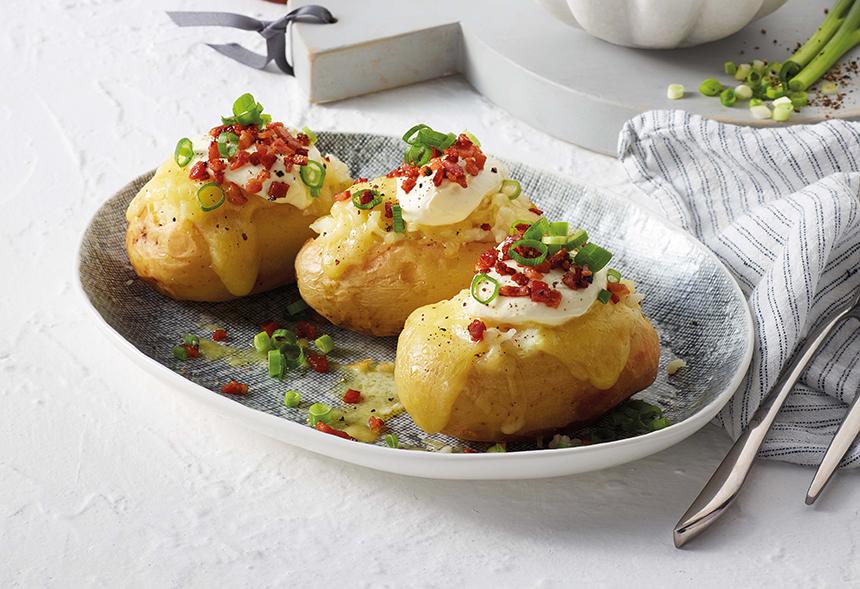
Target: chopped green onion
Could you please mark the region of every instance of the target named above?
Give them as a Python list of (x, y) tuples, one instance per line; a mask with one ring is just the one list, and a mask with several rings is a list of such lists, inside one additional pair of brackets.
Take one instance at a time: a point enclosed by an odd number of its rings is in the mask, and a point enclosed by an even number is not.
[(569, 224), (566, 222), (550, 222), (550, 235), (555, 236), (565, 236), (565, 239), (568, 234), (569, 228)]
[(319, 190), (323, 186), (326, 174), (326, 168), (318, 162), (309, 159), (307, 164), (300, 167), (300, 176), (304, 184), (310, 188), (310, 193), (313, 198), (319, 196)]
[(803, 91), (797, 91), (795, 92), (791, 92), (788, 96), (792, 103), (795, 108), (800, 108), (809, 105), (809, 100), (807, 92)]
[(768, 65), (767, 70), (768, 74), (775, 76), (779, 76), (782, 68), (782, 62), (773, 62)]
[(783, 96), (773, 101), (773, 105), (775, 108), (781, 106), (789, 106), (793, 104), (790, 98), (786, 96)]
[(512, 234), (520, 233), (519, 227), (525, 225), (527, 230), (531, 225), (532, 221), (522, 219), (518, 219), (512, 223), (508, 231), (509, 235), (514, 235)]
[[(382, 196), (379, 191), (371, 189), (360, 189), (352, 194), (352, 201), (355, 207), (362, 210), (370, 210), (382, 202)], [(361, 203), (361, 196), (369, 192), (373, 196), (372, 200), (366, 203)]]
[(330, 423), (332, 416), (332, 407), (322, 403), (313, 403), (308, 410), (308, 424), (314, 426), (319, 422)]
[(720, 101), (724, 106), (729, 107), (733, 106), (736, 103), (737, 99), (735, 92), (732, 88), (726, 88), (721, 92), (720, 97)]
[(255, 335), (253, 342), (254, 347), (258, 352), (265, 353), (273, 349), (273, 345), (270, 336), (264, 330)]
[(282, 378), (286, 369), (286, 363), (284, 357), (279, 350), (270, 350), (268, 353), (268, 373), (270, 377), (277, 378)]
[(424, 145), (434, 147), (442, 151), (448, 149), (456, 140), (456, 136), (452, 133), (445, 134), (434, 130), (428, 127), (424, 127), (418, 131), (418, 141)]
[(580, 265), (587, 265), (594, 274), (605, 267), (612, 257), (612, 253), (605, 249), (592, 243), (588, 243), (578, 250), (574, 260), (575, 264)]
[(301, 298), (287, 305), (286, 309), (290, 316), (294, 316), (302, 312), (308, 308), (308, 305)]
[(315, 144), (317, 140), (317, 136), (316, 135), (311, 129), (306, 126), (302, 128), (302, 133), (307, 136), (309, 140), (311, 145)]
[[(543, 262), (546, 258), (548, 254), (548, 247), (540, 241), (525, 238), (510, 244), (509, 252), (510, 257), (520, 264), (526, 266), (534, 266)], [(516, 251), (519, 247), (525, 247), (539, 251), (539, 256), (533, 258), (525, 257)]]
[(699, 88), (700, 93), (706, 96), (717, 96), (723, 89), (723, 85), (716, 79), (711, 78), (703, 81)]
[(607, 304), (611, 298), (612, 294), (611, 292), (605, 289), (601, 289), (598, 294), (597, 298), (602, 304)]
[(281, 328), (274, 330), (271, 336), (271, 342), (274, 347), (277, 347), (286, 344), (294, 344), (297, 342), (297, 338), (295, 334), (289, 330)]
[(188, 353), (185, 347), (181, 346), (177, 346), (172, 349), (173, 356), (179, 360), (188, 360)]
[(726, 61), (724, 64), (724, 71), (726, 75), (734, 76), (737, 71), (737, 65), (732, 61)]
[(301, 402), (301, 395), (298, 391), (294, 390), (290, 390), (286, 392), (284, 399), (284, 405), (289, 408), (295, 408), (299, 406)]
[(735, 80), (741, 81), (746, 79), (752, 69), (749, 63), (745, 63), (737, 66), (736, 71), (734, 75)]
[(782, 104), (777, 106), (774, 110), (772, 114), (774, 120), (779, 122), (783, 122), (787, 121), (791, 118), (793, 111), (793, 107), (791, 104), (785, 105)]
[[(470, 288), (470, 293), (475, 300), (482, 304), (487, 305), (497, 297), (500, 289), (500, 284), (496, 279), (484, 273), (478, 273), (473, 278)], [(482, 285), (488, 284), (492, 289), (492, 292), (486, 296), (482, 296)]]
[(747, 84), (753, 87), (759, 84), (762, 78), (762, 74), (758, 70), (752, 69), (748, 74), (745, 80)]
[(183, 343), (190, 346), (195, 347), (199, 346), (199, 339), (196, 335), (187, 334), (183, 336)]
[(497, 443), (490, 447), (485, 451), (488, 453), (506, 453), (506, 448), (504, 444), (500, 443)]
[(759, 72), (763, 72), (765, 70), (766, 66), (765, 62), (761, 60), (757, 59), (755, 59), (752, 63), (752, 69)]
[(749, 85), (741, 84), (735, 87), (734, 92), (737, 99), (743, 101), (751, 99), (753, 95), (753, 92)]
[(613, 268), (609, 268), (607, 271), (607, 281), (613, 283), (617, 283), (621, 280), (621, 275), (619, 271)]
[(470, 132), (466, 130), (465, 130), (461, 133), (463, 134), (477, 147), (481, 147), (481, 143), (475, 136), (475, 135)]
[(413, 145), (417, 142), (418, 138), (418, 134), (420, 130), (426, 128), (430, 128), (425, 124), (417, 124), (411, 128), (403, 135), (402, 140), (408, 144)]
[(649, 428), (654, 431), (667, 427), (671, 424), (668, 419), (664, 417), (659, 417), (659, 418), (652, 420), (649, 425)]
[(296, 343), (286, 343), (281, 345), (279, 349), (284, 358), (288, 368), (297, 368), (303, 366), (305, 363), (305, 357), (304, 348), (300, 345)]
[(838, 87), (836, 83), (831, 81), (826, 81), (821, 85), (820, 92), (826, 95), (833, 95), (838, 93)]
[(250, 93), (245, 93), (233, 102), (233, 114), (237, 123), (244, 125), (250, 125), (259, 122), (263, 108)]
[(218, 208), (224, 204), (226, 198), (223, 190), (217, 182), (211, 182), (205, 184), (198, 189), (196, 196), (201, 209), (205, 212), (209, 212)]
[(667, 90), (667, 98), (673, 100), (682, 99), (685, 93), (685, 89), (683, 85), (675, 83), (668, 85)]
[(751, 98), (750, 101), (749, 105), (751, 108), (756, 106), (763, 105), (763, 100), (759, 98)]
[(399, 448), (399, 440), (397, 434), (390, 433), (385, 435), (384, 440), (387, 447), (394, 448)]
[(767, 105), (763, 104), (760, 104), (750, 107), (751, 114), (757, 119), (770, 119), (772, 115), (770, 109)]
[(773, 100), (785, 96), (785, 91), (782, 85), (776, 86), (771, 86), (767, 88), (766, 94), (767, 98)]
[(566, 248), (570, 251), (578, 248), (582, 245), (587, 242), (588, 238), (587, 232), (583, 229), (578, 229), (568, 236), (568, 243)]
[(187, 166), (193, 158), (194, 153), (192, 141), (187, 138), (181, 138), (176, 145), (174, 155), (174, 159), (177, 165), (181, 168)]
[(540, 240), (543, 235), (549, 233), (550, 229), (549, 221), (545, 217), (541, 217), (532, 224), (523, 234), (523, 239)]
[(217, 145), (219, 154), (221, 157), (228, 158), (233, 157), (238, 151), (238, 137), (235, 133), (229, 132), (221, 132), (217, 138)]
[(314, 343), (318, 350), (324, 354), (328, 354), (333, 351), (335, 346), (333, 338), (327, 334), (323, 334), (316, 339)]
[(548, 245), (552, 245), (563, 246), (568, 243), (568, 239), (566, 235), (546, 235), (541, 238), (541, 242)]
[(422, 144), (413, 144), (407, 151), (404, 157), (404, 162), (411, 165), (422, 166), (430, 161), (432, 153), (432, 149)]
[(402, 207), (399, 205), (392, 205), (393, 229), (396, 233), (401, 233), (405, 232), (405, 223), (402, 216)]
[(514, 200), (520, 195), (521, 191), (521, 185), (518, 181), (511, 179), (504, 179), (501, 185), (500, 192), (506, 195), (510, 200)]

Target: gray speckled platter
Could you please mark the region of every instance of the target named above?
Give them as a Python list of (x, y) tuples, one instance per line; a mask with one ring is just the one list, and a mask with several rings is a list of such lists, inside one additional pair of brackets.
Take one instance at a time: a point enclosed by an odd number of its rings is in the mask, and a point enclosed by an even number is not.
[[(587, 230), (594, 240), (614, 252), (613, 264), (645, 294), (643, 309), (659, 329), (662, 351), (657, 382), (634, 397), (660, 405), (673, 425), (655, 432), (616, 441), (554, 450), (540, 449), (534, 444), (511, 445), (507, 454), (471, 454), (412, 451), (343, 440), (305, 426), (307, 405), (317, 401), (338, 405), (335, 392), (344, 375), (336, 369), (327, 375), (295, 370), (284, 382), (269, 378), (263, 365), (233, 366), (222, 360), (176, 361), (170, 351), (185, 332), (207, 337), (206, 325), (225, 326), (236, 345), (250, 342), (262, 322), (272, 319), (292, 324), (285, 307), (299, 297), (293, 286), (232, 302), (207, 304), (172, 301), (137, 279), (128, 261), (124, 245), (126, 206), (152, 173), (139, 177), (106, 201), (90, 223), (80, 246), (80, 281), (83, 294), (112, 340), (138, 363), (176, 389), (267, 434), (307, 449), (373, 468), (417, 476), (474, 479), (529, 478), (561, 475), (607, 467), (646, 456), (684, 439), (708, 422), (727, 401), (746, 372), (752, 352), (752, 324), (744, 297), (728, 272), (703, 245), (636, 207), (569, 180), (513, 162), (510, 170), (549, 218), (566, 220)], [(371, 135), (328, 133), (320, 136), (319, 149), (339, 155), (349, 166), (353, 176), (372, 177), (385, 172), (403, 157), (399, 139)], [(396, 338), (371, 338), (327, 325), (321, 327), (337, 341), (336, 365), (371, 357), (377, 360), (393, 360)], [(431, 449), (446, 445), (463, 448), (462, 442), (440, 435), (426, 436), (405, 412), (385, 423), (407, 445)], [(233, 378), (250, 385), (251, 394), (243, 397), (221, 395), (219, 386)], [(287, 389), (299, 389), (303, 395), (303, 409), (287, 409), (282, 402)], [(675, 357), (685, 359), (688, 367), (669, 377), (664, 366)]]

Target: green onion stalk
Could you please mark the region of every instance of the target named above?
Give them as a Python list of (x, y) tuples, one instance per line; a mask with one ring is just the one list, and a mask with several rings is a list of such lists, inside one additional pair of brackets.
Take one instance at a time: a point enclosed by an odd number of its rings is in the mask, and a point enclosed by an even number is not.
[(850, 0), (838, 0), (814, 34), (788, 60), (784, 62), (779, 75), (792, 91), (806, 90), (824, 75), (840, 59), (860, 42), (860, 1)]

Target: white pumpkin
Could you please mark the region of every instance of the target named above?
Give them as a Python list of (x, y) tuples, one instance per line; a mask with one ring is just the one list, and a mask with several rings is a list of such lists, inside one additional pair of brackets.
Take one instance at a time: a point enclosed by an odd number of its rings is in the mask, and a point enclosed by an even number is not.
[(593, 36), (621, 46), (654, 49), (665, 49), (694, 46), (724, 38), (738, 31), (751, 22), (769, 14), (784, 4), (785, 0), (536, 0), (557, 17), (570, 24), (578, 25)]

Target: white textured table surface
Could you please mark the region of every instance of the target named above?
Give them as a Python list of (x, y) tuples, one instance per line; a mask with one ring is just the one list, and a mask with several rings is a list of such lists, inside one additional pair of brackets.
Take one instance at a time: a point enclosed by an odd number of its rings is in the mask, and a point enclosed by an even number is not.
[(110, 193), (169, 155), (178, 137), (207, 127), (241, 93), (250, 89), (274, 115), (311, 128), (397, 133), (417, 121), (450, 129), (470, 128), (497, 154), (554, 169), (635, 198), (617, 162), (555, 141), (514, 120), (479, 97), (462, 81), (452, 79), (310, 109), (290, 78), (237, 66), (195, 42), (209, 35), (220, 40), (254, 39), (241, 33), (174, 28), (162, 13), (165, 8), (216, 8), (275, 16), (280, 8), (257, 0), (205, 1), (12, 0), (5, 2), (0, 23), (0, 129), (0, 172), (8, 179), (0, 222), (0, 375), (0, 587), (164, 587), (403, 586), (584, 587), (697, 585), (701, 587), (828, 587), (860, 584), (858, 473), (843, 473), (816, 508), (805, 508), (802, 499), (812, 471), (779, 464), (761, 464), (731, 512), (707, 535), (682, 552), (672, 548), (670, 529), (728, 448), (728, 439), (712, 425), (681, 445), (646, 460), (594, 474), (535, 482), (437, 482), (386, 475), (311, 455), (241, 428), (174, 394), (119, 355), (93, 326), (74, 291), (76, 243), (91, 214)]

